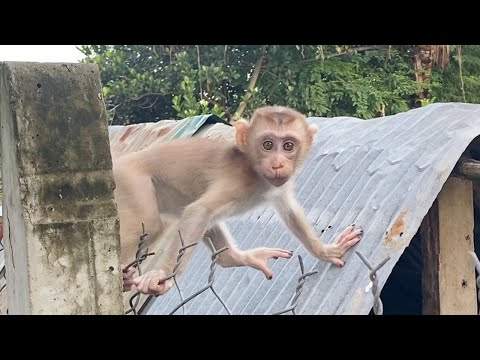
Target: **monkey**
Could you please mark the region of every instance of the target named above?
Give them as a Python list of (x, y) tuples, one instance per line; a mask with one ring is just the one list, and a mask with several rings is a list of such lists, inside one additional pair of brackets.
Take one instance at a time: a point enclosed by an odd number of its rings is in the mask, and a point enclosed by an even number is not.
[(333, 244), (326, 244), (317, 237), (294, 193), (294, 180), (309, 155), (317, 128), (308, 124), (305, 115), (289, 107), (277, 106), (265, 106), (255, 110), (249, 122), (240, 118), (235, 124), (235, 142), (198, 138), (179, 139), (153, 144), (141, 150), (123, 155), (113, 161), (113, 172), (116, 185), (114, 193), (120, 220), (121, 264), (127, 264), (135, 258), (142, 222), (149, 235), (145, 244), (150, 251), (155, 251), (155, 269), (133, 279), (133, 270), (124, 275), (124, 292), (136, 286), (137, 291), (144, 294), (163, 295), (174, 285), (174, 279), (158, 282), (170, 274), (175, 264), (180, 246), (179, 231), (187, 245), (208, 237), (217, 250), (224, 247), (229, 248), (219, 255), (219, 265), (223, 267), (249, 266), (262, 272), (268, 280), (274, 276), (268, 265), (268, 259), (290, 259), (294, 253), (286, 249), (262, 247), (244, 250), (237, 247), (224, 221), (232, 216), (239, 215), (265, 203), (272, 206), (285, 224), (311, 255), (320, 260), (330, 262), (339, 267), (343, 267), (345, 263), (342, 256), (362, 238), (363, 230), (352, 224), (343, 231)]

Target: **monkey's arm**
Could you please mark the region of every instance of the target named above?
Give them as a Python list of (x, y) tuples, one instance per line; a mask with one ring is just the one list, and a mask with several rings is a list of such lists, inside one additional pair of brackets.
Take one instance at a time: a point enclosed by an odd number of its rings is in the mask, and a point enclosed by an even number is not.
[(211, 239), (216, 250), (217, 250), (226, 246), (230, 248), (219, 255), (219, 264), (223, 267), (231, 267), (248, 266), (263, 272), (267, 279), (272, 279), (273, 275), (272, 271), (268, 268), (267, 260), (273, 258), (283, 258), (290, 259), (293, 253), (287, 250), (276, 248), (269, 248), (263, 247), (246, 250), (241, 250), (236, 248), (232, 237), (227, 227), (224, 223), (220, 222), (206, 232), (205, 236)]
[[(220, 215), (224, 213), (238, 201), (235, 194), (226, 191), (220, 192), (216, 189), (207, 192), (199, 199), (186, 207), (180, 221), (174, 226), (170, 227), (166, 234), (162, 238), (162, 255), (156, 270), (150, 271), (134, 279), (134, 283), (138, 291), (145, 294), (163, 295), (175, 284), (172, 279), (166, 281), (159, 284), (160, 280), (170, 274), (175, 264), (180, 244), (178, 237), (178, 228), (186, 245), (199, 241), (205, 236), (209, 237), (217, 250), (227, 245), (230, 249), (221, 254), (220, 265), (224, 267), (247, 266), (254, 268), (263, 272), (267, 278), (271, 279), (273, 275), (267, 264), (267, 260), (273, 258), (290, 258), (293, 253), (287, 250), (262, 247), (248, 250), (240, 250), (235, 247), (226, 226), (222, 223), (216, 224)], [(207, 233), (209, 226), (211, 228)]]
[[(161, 295), (165, 293), (172, 287), (174, 283), (172, 279), (159, 283), (161, 279), (169, 275), (173, 269), (175, 265), (178, 252), (181, 246), (178, 231), (180, 231), (185, 244), (188, 245), (201, 240), (210, 226), (215, 223), (219, 215), (227, 211), (235, 199), (232, 193), (225, 191), (218, 191), (218, 189), (211, 189), (206, 192), (197, 200), (186, 207), (179, 221), (168, 229), (159, 239), (161, 251), (150, 261), (155, 261), (155, 270), (150, 271), (134, 279), (134, 283), (138, 291), (145, 294)], [(221, 189), (223, 184), (219, 184)]]
[(334, 244), (325, 244), (317, 237), (312, 227), (309, 223), (306, 217), (303, 209), (290, 192), (286, 192), (285, 195), (274, 200), (273, 204), (280, 217), (292, 232), (302, 243), (305, 247), (312, 255), (321, 260), (330, 262), (341, 267), (345, 264), (341, 258), (346, 252), (360, 240), (363, 230), (361, 229), (354, 230), (355, 226), (353, 224), (347, 227), (340, 235)]

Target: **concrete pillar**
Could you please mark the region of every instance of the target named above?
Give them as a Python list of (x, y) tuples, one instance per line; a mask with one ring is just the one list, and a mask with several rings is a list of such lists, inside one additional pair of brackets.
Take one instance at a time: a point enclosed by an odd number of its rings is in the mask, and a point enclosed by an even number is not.
[(101, 95), (98, 66), (89, 64), (0, 62), (0, 119), (4, 207), (3, 211), (5, 256), (7, 269), (9, 314), (123, 314), (122, 288), (119, 264), (120, 241), (118, 215), (113, 195), (114, 183), (108, 137), (106, 111)]

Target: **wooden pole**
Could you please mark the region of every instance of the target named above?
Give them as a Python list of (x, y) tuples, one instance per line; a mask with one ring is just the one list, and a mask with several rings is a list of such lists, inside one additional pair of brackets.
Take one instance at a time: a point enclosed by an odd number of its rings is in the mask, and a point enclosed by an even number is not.
[(480, 161), (472, 159), (466, 158), (461, 158), (457, 163), (454, 169), (453, 174), (455, 176), (471, 180), (480, 180)]
[(477, 314), (477, 303), (474, 265), (470, 258), (469, 251), (473, 251), (473, 230), (474, 222), (472, 181), (451, 177), (447, 181), (423, 222), (421, 227), (422, 247), (424, 259), (424, 264), (422, 280), (423, 284), (423, 313), (431, 315), (446, 314)]

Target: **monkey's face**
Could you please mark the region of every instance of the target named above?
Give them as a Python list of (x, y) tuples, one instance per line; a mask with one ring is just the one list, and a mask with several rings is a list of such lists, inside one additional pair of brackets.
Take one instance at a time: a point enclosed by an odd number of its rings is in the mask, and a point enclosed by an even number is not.
[(276, 187), (284, 185), (301, 166), (307, 157), (317, 128), (308, 125), (305, 116), (294, 110), (283, 107), (266, 107), (255, 110), (249, 125), (246, 121), (239, 121), (235, 124), (236, 128), (236, 142), (240, 150), (246, 153), (250, 160), (252, 166), (257, 173), (272, 185)]
[(254, 154), (253, 163), (256, 172), (272, 185), (276, 187), (284, 185), (291, 177), (301, 165), (311, 144), (312, 138), (307, 129), (301, 121), (297, 123), (293, 123), (288, 126), (271, 126), (254, 127), (250, 133), (249, 146), (250, 154)]
[(256, 166), (256, 171), (262, 176), (271, 184), (277, 187), (281, 186), (286, 183), (293, 174), (295, 166), (295, 161), (301, 151), (301, 145), (298, 140), (292, 137), (283, 137), (278, 136), (274, 133), (265, 133), (257, 137), (255, 146), (257, 158)]

